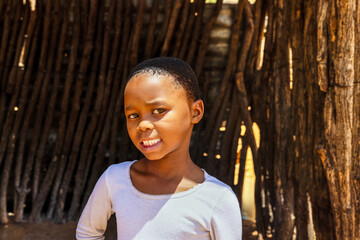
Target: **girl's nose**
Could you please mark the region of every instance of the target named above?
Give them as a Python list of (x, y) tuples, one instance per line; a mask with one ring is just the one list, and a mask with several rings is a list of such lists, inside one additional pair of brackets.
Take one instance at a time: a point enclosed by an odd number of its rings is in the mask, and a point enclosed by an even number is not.
[(144, 131), (151, 130), (155, 127), (154, 126), (150, 121), (144, 120), (140, 122), (137, 128), (138, 131)]

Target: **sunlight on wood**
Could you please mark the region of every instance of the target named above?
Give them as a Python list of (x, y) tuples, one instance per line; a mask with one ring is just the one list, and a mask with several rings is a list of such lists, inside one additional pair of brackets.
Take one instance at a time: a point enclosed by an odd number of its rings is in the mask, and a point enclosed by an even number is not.
[(289, 86), (292, 91), (293, 87), (293, 58), (292, 49), (289, 41), (289, 47), (288, 45), (289, 53), (289, 70), (290, 86)]
[(245, 125), (241, 125), (241, 130), (240, 135), (243, 136), (245, 135), (246, 130), (246, 126)]
[[(251, 221), (255, 221), (256, 217), (255, 216), (255, 194), (254, 196), (255, 188), (255, 182), (256, 178), (254, 169), (253, 159), (251, 149), (248, 145), (246, 160), (245, 163), (245, 169), (243, 186), (242, 199), (242, 213), (245, 218)], [(237, 157), (235, 165), (234, 176), (234, 180), (233, 184), (238, 185), (239, 178), (240, 160), (241, 151), (243, 147), (242, 138), (240, 137), (238, 140), (237, 153)], [(257, 124), (254, 122), (252, 126), (257, 148), (259, 148), (260, 142), (260, 130)], [(240, 135), (244, 136), (246, 132), (246, 127), (243, 123), (241, 126), (241, 131)]]
[(226, 126), (227, 122), (225, 119), (222, 123), (221, 128), (220, 126), (219, 131), (223, 131), (221, 132), (226, 131)]
[(234, 175), (234, 180), (233, 184), (236, 185), (238, 184), (239, 173), (240, 161), (240, 154), (242, 147), (242, 139), (240, 138), (238, 138), (237, 155), (237, 159), (236, 159)]
[(24, 60), (25, 47), (27, 39), (27, 35), (24, 36), (24, 41), (22, 47), (21, 53), (20, 54), (20, 58), (18, 64), (18, 66), (22, 68), (25, 67)]
[(307, 201), (309, 217), (308, 226), (308, 232), (309, 240), (316, 240), (316, 233), (314, 228), (313, 219), (312, 207), (310, 195), (311, 194), (307, 193)]
[(245, 167), (244, 182), (243, 181), (242, 203), (242, 213), (245, 218), (249, 220), (254, 222), (256, 221), (255, 208), (255, 181), (256, 177), (255, 177), (253, 161), (252, 153), (250, 147), (248, 147), (247, 152)]
[(256, 62), (256, 68), (257, 70), (261, 70), (263, 63), (263, 59), (265, 47), (265, 37), (267, 29), (268, 19), (267, 15), (266, 14), (265, 19), (264, 28), (262, 34), (260, 36), (261, 42), (259, 51), (258, 56)]
[[(31, 11), (35, 11), (36, 9), (36, 0), (30, 0), (30, 5)], [(25, 1), (26, 3), (26, 0)]]

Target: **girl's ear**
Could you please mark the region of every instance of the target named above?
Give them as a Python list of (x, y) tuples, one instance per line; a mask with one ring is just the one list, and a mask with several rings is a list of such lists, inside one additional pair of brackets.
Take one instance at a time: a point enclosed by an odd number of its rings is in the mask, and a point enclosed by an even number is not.
[(194, 101), (192, 104), (192, 121), (190, 121), (194, 124), (196, 124), (202, 119), (204, 112), (204, 104), (202, 100), (201, 99)]

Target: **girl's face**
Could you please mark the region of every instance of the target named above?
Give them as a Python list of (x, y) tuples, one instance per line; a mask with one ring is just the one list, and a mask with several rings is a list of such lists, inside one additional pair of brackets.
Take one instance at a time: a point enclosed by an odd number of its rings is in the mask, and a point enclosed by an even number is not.
[(153, 75), (145, 73), (141, 73), (134, 76), (127, 84), (124, 94), (124, 108), (127, 121), (127, 128), (129, 136), (134, 144), (144, 155), (147, 159), (152, 160), (175, 157), (179, 154), (188, 154), (190, 140), (193, 124), (199, 122), (204, 112), (199, 111), (197, 106), (200, 101), (203, 108), (201, 100), (193, 101), (188, 99), (186, 92), (182, 86), (176, 83), (173, 77), (169, 75)]

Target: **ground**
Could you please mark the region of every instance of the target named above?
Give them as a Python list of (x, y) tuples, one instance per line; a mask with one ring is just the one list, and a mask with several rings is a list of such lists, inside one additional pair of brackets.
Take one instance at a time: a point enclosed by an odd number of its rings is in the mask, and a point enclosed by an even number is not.
[[(27, 223), (23, 223), (19, 224), (11, 222), (10, 224), (6, 225), (0, 225), (0, 240), (68, 240), (75, 239), (75, 234), (76, 222), (70, 222), (62, 224), (56, 224), (52, 222), (46, 222), (34, 224)], [(254, 240), (258, 238), (252, 235), (255, 230), (255, 224), (251, 222), (243, 220), (243, 240)], [(115, 223), (112, 219), (109, 223), (108, 230), (106, 234), (106, 240), (116, 240), (116, 230)]]

